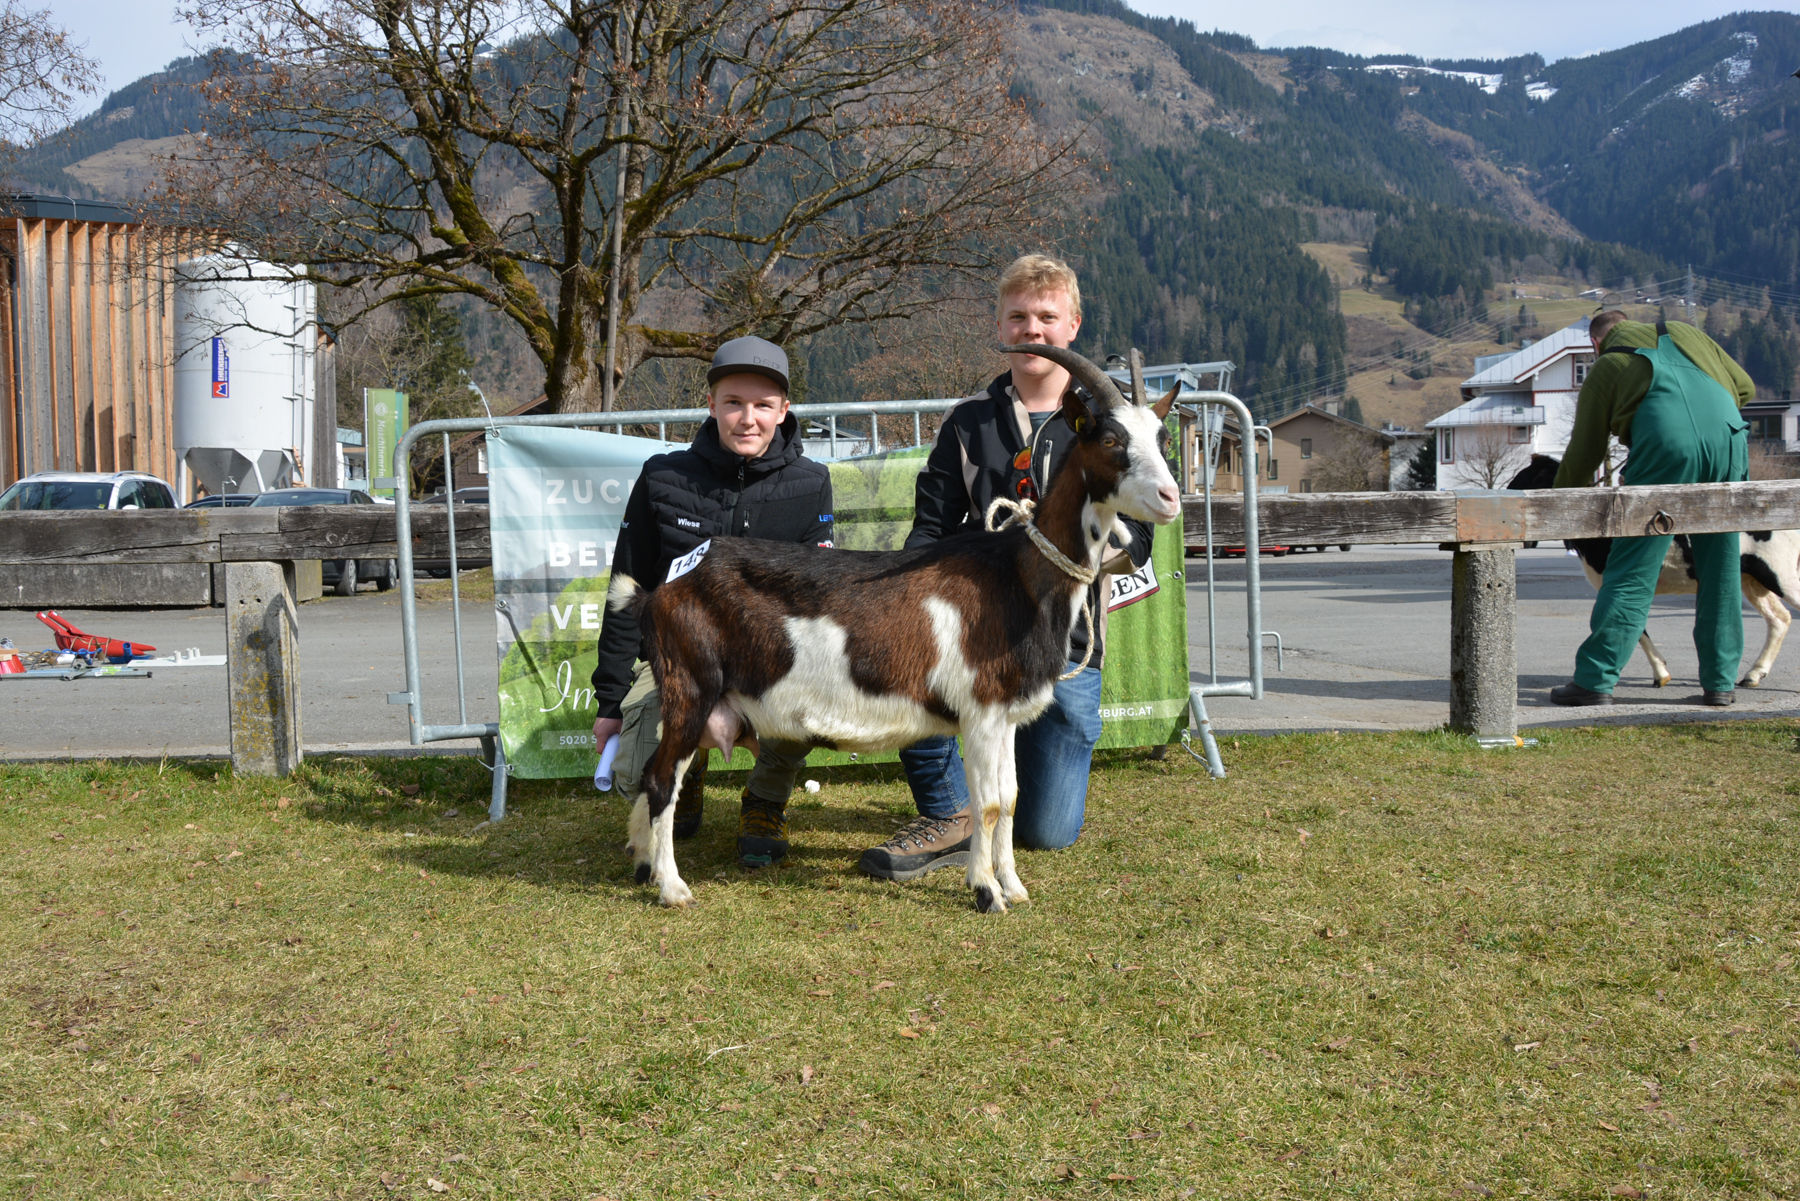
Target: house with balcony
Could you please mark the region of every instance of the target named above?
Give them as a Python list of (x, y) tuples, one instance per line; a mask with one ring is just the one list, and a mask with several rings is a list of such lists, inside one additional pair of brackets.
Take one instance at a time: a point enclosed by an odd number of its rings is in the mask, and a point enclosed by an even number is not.
[(1437, 487), (1440, 491), (1499, 488), (1536, 453), (1561, 457), (1569, 442), (1579, 390), (1595, 360), (1584, 319), (1513, 352), (1477, 357), (1474, 374), (1461, 383), (1462, 404), (1425, 424), (1437, 439)]
[[(1268, 439), (1257, 447), (1257, 489), (1259, 493), (1305, 493), (1335, 491), (1383, 491), (1393, 489), (1396, 466), (1402, 473), (1409, 459), (1395, 455), (1397, 446), (1408, 456), (1417, 445), (1418, 434), (1388, 426), (1377, 430), (1319, 406), (1305, 405), (1268, 424)], [(1245, 491), (1245, 464), (1237, 420), (1220, 414), (1209, 433), (1217, 442), (1212, 489), (1221, 492)], [(1193, 434), (1199, 440), (1189, 458), (1197, 465), (1209, 461), (1204, 440), (1209, 432), (1197, 424)], [(1193, 493), (1202, 490), (1197, 472), (1194, 479), (1182, 481), (1184, 490)]]

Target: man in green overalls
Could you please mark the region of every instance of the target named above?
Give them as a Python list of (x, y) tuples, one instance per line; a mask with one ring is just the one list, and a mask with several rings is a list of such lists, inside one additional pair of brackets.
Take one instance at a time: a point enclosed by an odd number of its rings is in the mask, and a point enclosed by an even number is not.
[[(1755, 395), (1751, 379), (1709, 336), (1685, 322), (1630, 322), (1621, 311), (1609, 310), (1592, 318), (1589, 333), (1598, 356), (1581, 389), (1570, 442), (1555, 479), (1555, 487), (1592, 486), (1611, 434), (1631, 448), (1621, 478), (1626, 485), (1744, 481), (1748, 477), (1747, 426), (1737, 410)], [(1659, 573), (1672, 541), (1668, 534), (1613, 539), (1590, 622), (1590, 634), (1577, 652), (1573, 682), (1551, 689), (1551, 700), (1558, 705), (1608, 705), (1617, 681), (1645, 626)], [(1694, 634), (1704, 704), (1731, 705), (1743, 646), (1739, 534), (1719, 533), (1690, 536), (1697, 586)]]

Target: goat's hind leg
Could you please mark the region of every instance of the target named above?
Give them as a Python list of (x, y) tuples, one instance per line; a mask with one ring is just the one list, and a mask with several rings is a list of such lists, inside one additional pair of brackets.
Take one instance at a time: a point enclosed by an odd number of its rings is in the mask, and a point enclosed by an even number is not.
[(1749, 576), (1744, 576), (1743, 595), (1764, 619), (1766, 624), (1765, 644), (1745, 676), (1739, 682), (1742, 687), (1758, 687), (1768, 675), (1779, 652), (1791, 621), (1790, 615), (1780, 596)]
[(659, 746), (644, 774), (644, 791), (635, 803), (630, 821), (630, 847), (635, 864), (634, 878), (638, 884), (655, 883), (659, 888), (659, 900), (665, 906), (684, 907), (692, 901), (692, 892), (680, 877), (674, 858), (674, 799), (693, 757), (693, 751), (671, 764), (664, 759), (663, 747)]

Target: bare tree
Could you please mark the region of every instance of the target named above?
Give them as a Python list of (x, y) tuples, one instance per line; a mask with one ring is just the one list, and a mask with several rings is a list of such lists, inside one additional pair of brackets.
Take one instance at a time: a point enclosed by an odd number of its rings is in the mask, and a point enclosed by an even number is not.
[(1347, 431), (1312, 461), (1306, 471), (1314, 492), (1386, 491), (1388, 487), (1388, 462), (1381, 439), (1373, 435)]
[(1463, 474), (1473, 480), (1478, 488), (1499, 489), (1529, 461), (1531, 450), (1529, 443), (1513, 441), (1513, 427), (1494, 423), (1482, 423), (1457, 428), (1455, 451)]
[(19, 146), (42, 138), (66, 122), (76, 98), (97, 92), (98, 64), (72, 41), (68, 32), (55, 23), (51, 9), (29, 10), (21, 7), (17, 0), (0, 1), (0, 140)]
[(617, 294), (617, 381), (648, 357), (706, 358), (719, 341), (750, 332), (787, 342), (835, 325), (880, 322), (939, 303), (913, 279), (983, 275), (1030, 230), (1069, 208), (1070, 145), (1042, 140), (1009, 92), (1004, 34), (1012, 15), (1005, 0), (194, 0), (183, 16), (229, 49), (211, 83), (214, 117), (200, 156), (173, 167), (166, 197), (188, 220), (236, 231), (264, 257), (304, 263), (380, 302), (430, 293), (469, 293), (520, 327), (542, 368), (551, 409), (585, 401), (605, 360), (608, 294)]

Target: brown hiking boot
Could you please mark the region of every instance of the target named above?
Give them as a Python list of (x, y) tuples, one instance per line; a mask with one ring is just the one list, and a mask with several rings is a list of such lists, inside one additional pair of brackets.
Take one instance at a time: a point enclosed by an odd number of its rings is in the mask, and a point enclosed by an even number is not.
[(747, 869), (767, 867), (785, 857), (789, 849), (785, 816), (786, 802), (769, 802), (753, 796), (746, 790), (743, 794), (737, 845), (740, 864)]
[(859, 870), (875, 878), (905, 882), (942, 868), (968, 865), (973, 823), (966, 809), (949, 818), (916, 817), (886, 842), (864, 852), (858, 864)]
[(676, 799), (673, 827), (674, 837), (679, 840), (691, 839), (698, 831), (702, 820), (704, 801), (704, 788), (708, 763), (708, 753), (703, 749), (695, 755), (686, 772)]

